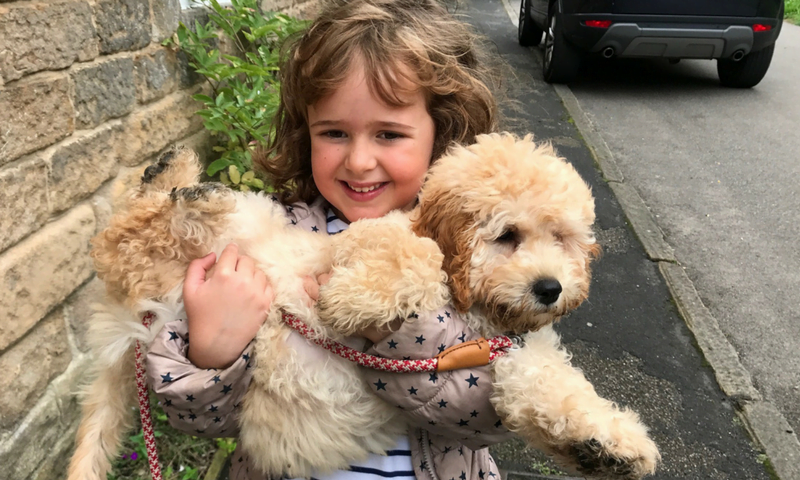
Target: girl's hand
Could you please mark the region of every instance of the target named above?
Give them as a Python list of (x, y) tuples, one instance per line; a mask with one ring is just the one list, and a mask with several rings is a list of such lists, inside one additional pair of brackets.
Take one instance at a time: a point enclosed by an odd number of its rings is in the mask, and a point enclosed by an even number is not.
[[(398, 318), (389, 324), (379, 328), (374, 326), (367, 327), (354, 335), (359, 336), (369, 339), (373, 344), (378, 342), (393, 332), (400, 328), (405, 320)], [(326, 273), (320, 275), (315, 279), (312, 277), (308, 276), (303, 279), (303, 285), (305, 290), (312, 302), (316, 302), (319, 298), (319, 287), (325, 284), (329, 281), (331, 274)]]
[(234, 362), (253, 338), (266, 319), (274, 294), (265, 274), (256, 268), (253, 259), (238, 254), (238, 247), (234, 244), (228, 244), (220, 256), (219, 261), (215, 264), (216, 257), (213, 253), (191, 262), (188, 268), (183, 290), (183, 295), (187, 316), (190, 344), (187, 356), (194, 365), (201, 368), (226, 368)]

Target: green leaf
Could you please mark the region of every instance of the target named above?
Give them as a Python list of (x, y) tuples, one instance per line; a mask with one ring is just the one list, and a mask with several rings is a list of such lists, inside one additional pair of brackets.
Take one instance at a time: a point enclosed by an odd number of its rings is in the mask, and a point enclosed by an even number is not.
[(230, 165), (230, 161), (224, 158), (220, 158), (211, 162), (207, 168), (206, 173), (209, 176), (213, 176), (222, 170), (226, 169)]
[(240, 183), (241, 179), (241, 174), (238, 168), (234, 165), (230, 165), (227, 172), (230, 179), (233, 184), (237, 185)]
[(211, 105), (215, 104), (215, 102), (210, 96), (202, 94), (197, 94), (192, 96), (194, 100), (202, 102), (207, 105)]

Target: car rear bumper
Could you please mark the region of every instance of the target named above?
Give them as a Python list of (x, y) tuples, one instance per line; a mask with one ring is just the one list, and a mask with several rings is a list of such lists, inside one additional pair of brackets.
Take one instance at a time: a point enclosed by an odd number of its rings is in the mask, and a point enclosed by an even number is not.
[[(775, 42), (781, 27), (776, 18), (744, 17), (699, 17), (563, 14), (561, 20), (568, 40), (587, 52), (604, 52), (605, 56), (636, 57), (700, 58), (729, 58), (759, 50)], [(612, 20), (610, 28), (589, 27), (585, 25), (586, 20)], [(758, 32), (753, 31), (753, 24), (769, 25), (771, 30)]]

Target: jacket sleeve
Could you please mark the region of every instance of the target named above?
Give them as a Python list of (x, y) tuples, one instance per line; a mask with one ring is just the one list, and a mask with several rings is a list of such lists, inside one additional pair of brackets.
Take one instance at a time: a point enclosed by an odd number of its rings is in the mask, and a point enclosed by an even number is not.
[[(389, 373), (365, 368), (361, 371), (374, 392), (385, 401), (404, 410), (407, 418), (412, 425), (451, 439), (458, 440), (471, 449), (478, 449), (510, 439), (512, 435), (503, 425), (490, 402), (493, 381), (490, 365), (438, 373)], [(391, 359), (425, 359), (434, 357), (449, 347), (481, 337), (470, 329), (464, 321), (450, 306), (435, 312), (416, 315), (404, 322), (401, 328), (372, 347), (367, 353)]]
[(159, 400), (171, 426), (184, 433), (204, 437), (234, 437), (238, 435), (238, 414), (240, 405), (252, 377), (250, 357), (253, 343), (249, 344), (238, 359), (227, 369), (201, 369), (192, 364), (187, 357), (189, 343), (187, 321), (180, 319), (165, 324), (151, 344), (146, 356), (147, 380)]

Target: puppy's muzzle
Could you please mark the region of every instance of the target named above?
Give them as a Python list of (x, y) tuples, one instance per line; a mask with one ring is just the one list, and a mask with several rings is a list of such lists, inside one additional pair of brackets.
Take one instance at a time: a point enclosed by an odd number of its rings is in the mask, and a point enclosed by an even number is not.
[(546, 306), (548, 306), (556, 302), (562, 291), (562, 286), (558, 280), (551, 278), (544, 279), (541, 279), (532, 284), (531, 289), (538, 302)]

